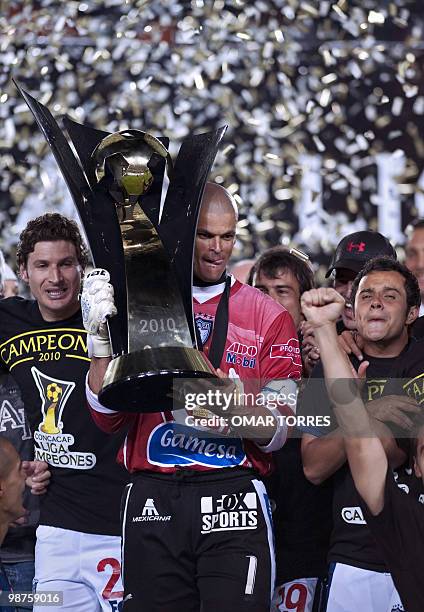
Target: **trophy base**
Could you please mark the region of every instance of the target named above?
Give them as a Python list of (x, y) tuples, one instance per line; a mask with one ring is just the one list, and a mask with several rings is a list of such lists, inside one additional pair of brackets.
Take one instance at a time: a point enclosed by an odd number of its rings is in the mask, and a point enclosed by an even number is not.
[(172, 394), (174, 380), (180, 378), (216, 378), (212, 371), (209, 363), (202, 352), (190, 347), (160, 347), (146, 349), (119, 356), (111, 361), (106, 372), (102, 388), (99, 394), (99, 402), (110, 410), (139, 413), (151, 413), (175, 410), (176, 406)]

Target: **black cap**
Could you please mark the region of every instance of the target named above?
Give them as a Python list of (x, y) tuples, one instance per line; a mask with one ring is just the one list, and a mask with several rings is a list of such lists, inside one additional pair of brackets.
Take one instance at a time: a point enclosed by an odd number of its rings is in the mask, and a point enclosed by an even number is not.
[(378, 256), (388, 256), (397, 259), (396, 251), (386, 237), (380, 233), (366, 230), (352, 233), (346, 236), (341, 240), (336, 249), (329, 268), (326, 274), (327, 279), (334, 269), (344, 268), (359, 273), (367, 261)]

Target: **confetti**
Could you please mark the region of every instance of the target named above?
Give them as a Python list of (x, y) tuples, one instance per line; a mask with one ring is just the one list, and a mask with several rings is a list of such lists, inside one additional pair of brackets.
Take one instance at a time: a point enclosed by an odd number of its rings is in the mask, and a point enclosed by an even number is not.
[[(405, 174), (398, 178), (404, 228), (415, 213), (416, 187), (424, 161), (424, 16), (420, 1), (394, 0), (382, 4), (380, 0), (256, 0), (255, 4), (246, 0), (165, 0), (155, 3), (144, 0), (70, 0), (65, 3), (58, 0), (8, 0), (0, 14), (0, 152), (2, 168), (0, 179), (0, 206), (1, 246), (12, 256), (18, 232), (30, 217), (52, 209), (76, 216), (68, 191), (40, 131), (11, 81), (12, 75), (58, 118), (67, 113), (75, 120), (111, 132), (131, 127), (170, 137), (173, 156), (184, 137), (228, 124), (228, 129), (211, 177), (230, 188), (240, 206), (239, 235), (234, 256), (247, 258), (271, 245), (294, 243), (324, 267), (335, 245), (345, 233), (377, 225), (378, 202), (375, 156), (381, 152), (403, 151), (406, 157)], [(305, 156), (318, 156), (320, 188), (314, 189), (312, 203), (317, 209), (316, 227), (299, 228), (302, 175), (309, 171), (304, 164)]]

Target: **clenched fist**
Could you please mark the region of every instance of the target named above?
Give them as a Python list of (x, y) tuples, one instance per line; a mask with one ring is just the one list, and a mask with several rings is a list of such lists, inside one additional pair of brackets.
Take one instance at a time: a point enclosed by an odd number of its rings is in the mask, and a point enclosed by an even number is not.
[(302, 312), (307, 320), (313, 327), (317, 328), (337, 321), (341, 315), (345, 304), (345, 300), (338, 292), (331, 288), (318, 288), (303, 293), (301, 299)]

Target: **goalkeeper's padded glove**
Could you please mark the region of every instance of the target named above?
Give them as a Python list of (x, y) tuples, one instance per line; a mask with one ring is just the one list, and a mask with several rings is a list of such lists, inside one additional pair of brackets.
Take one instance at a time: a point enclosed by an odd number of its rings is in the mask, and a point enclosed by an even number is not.
[(83, 287), (80, 300), (81, 304), (83, 322), (84, 326), (88, 333), (88, 352), (90, 357), (109, 357), (112, 353), (108, 331), (106, 323), (106, 319), (117, 314), (117, 310), (114, 301), (114, 292), (113, 287), (110, 283), (110, 276), (107, 270), (96, 268), (86, 274), (83, 281)]

